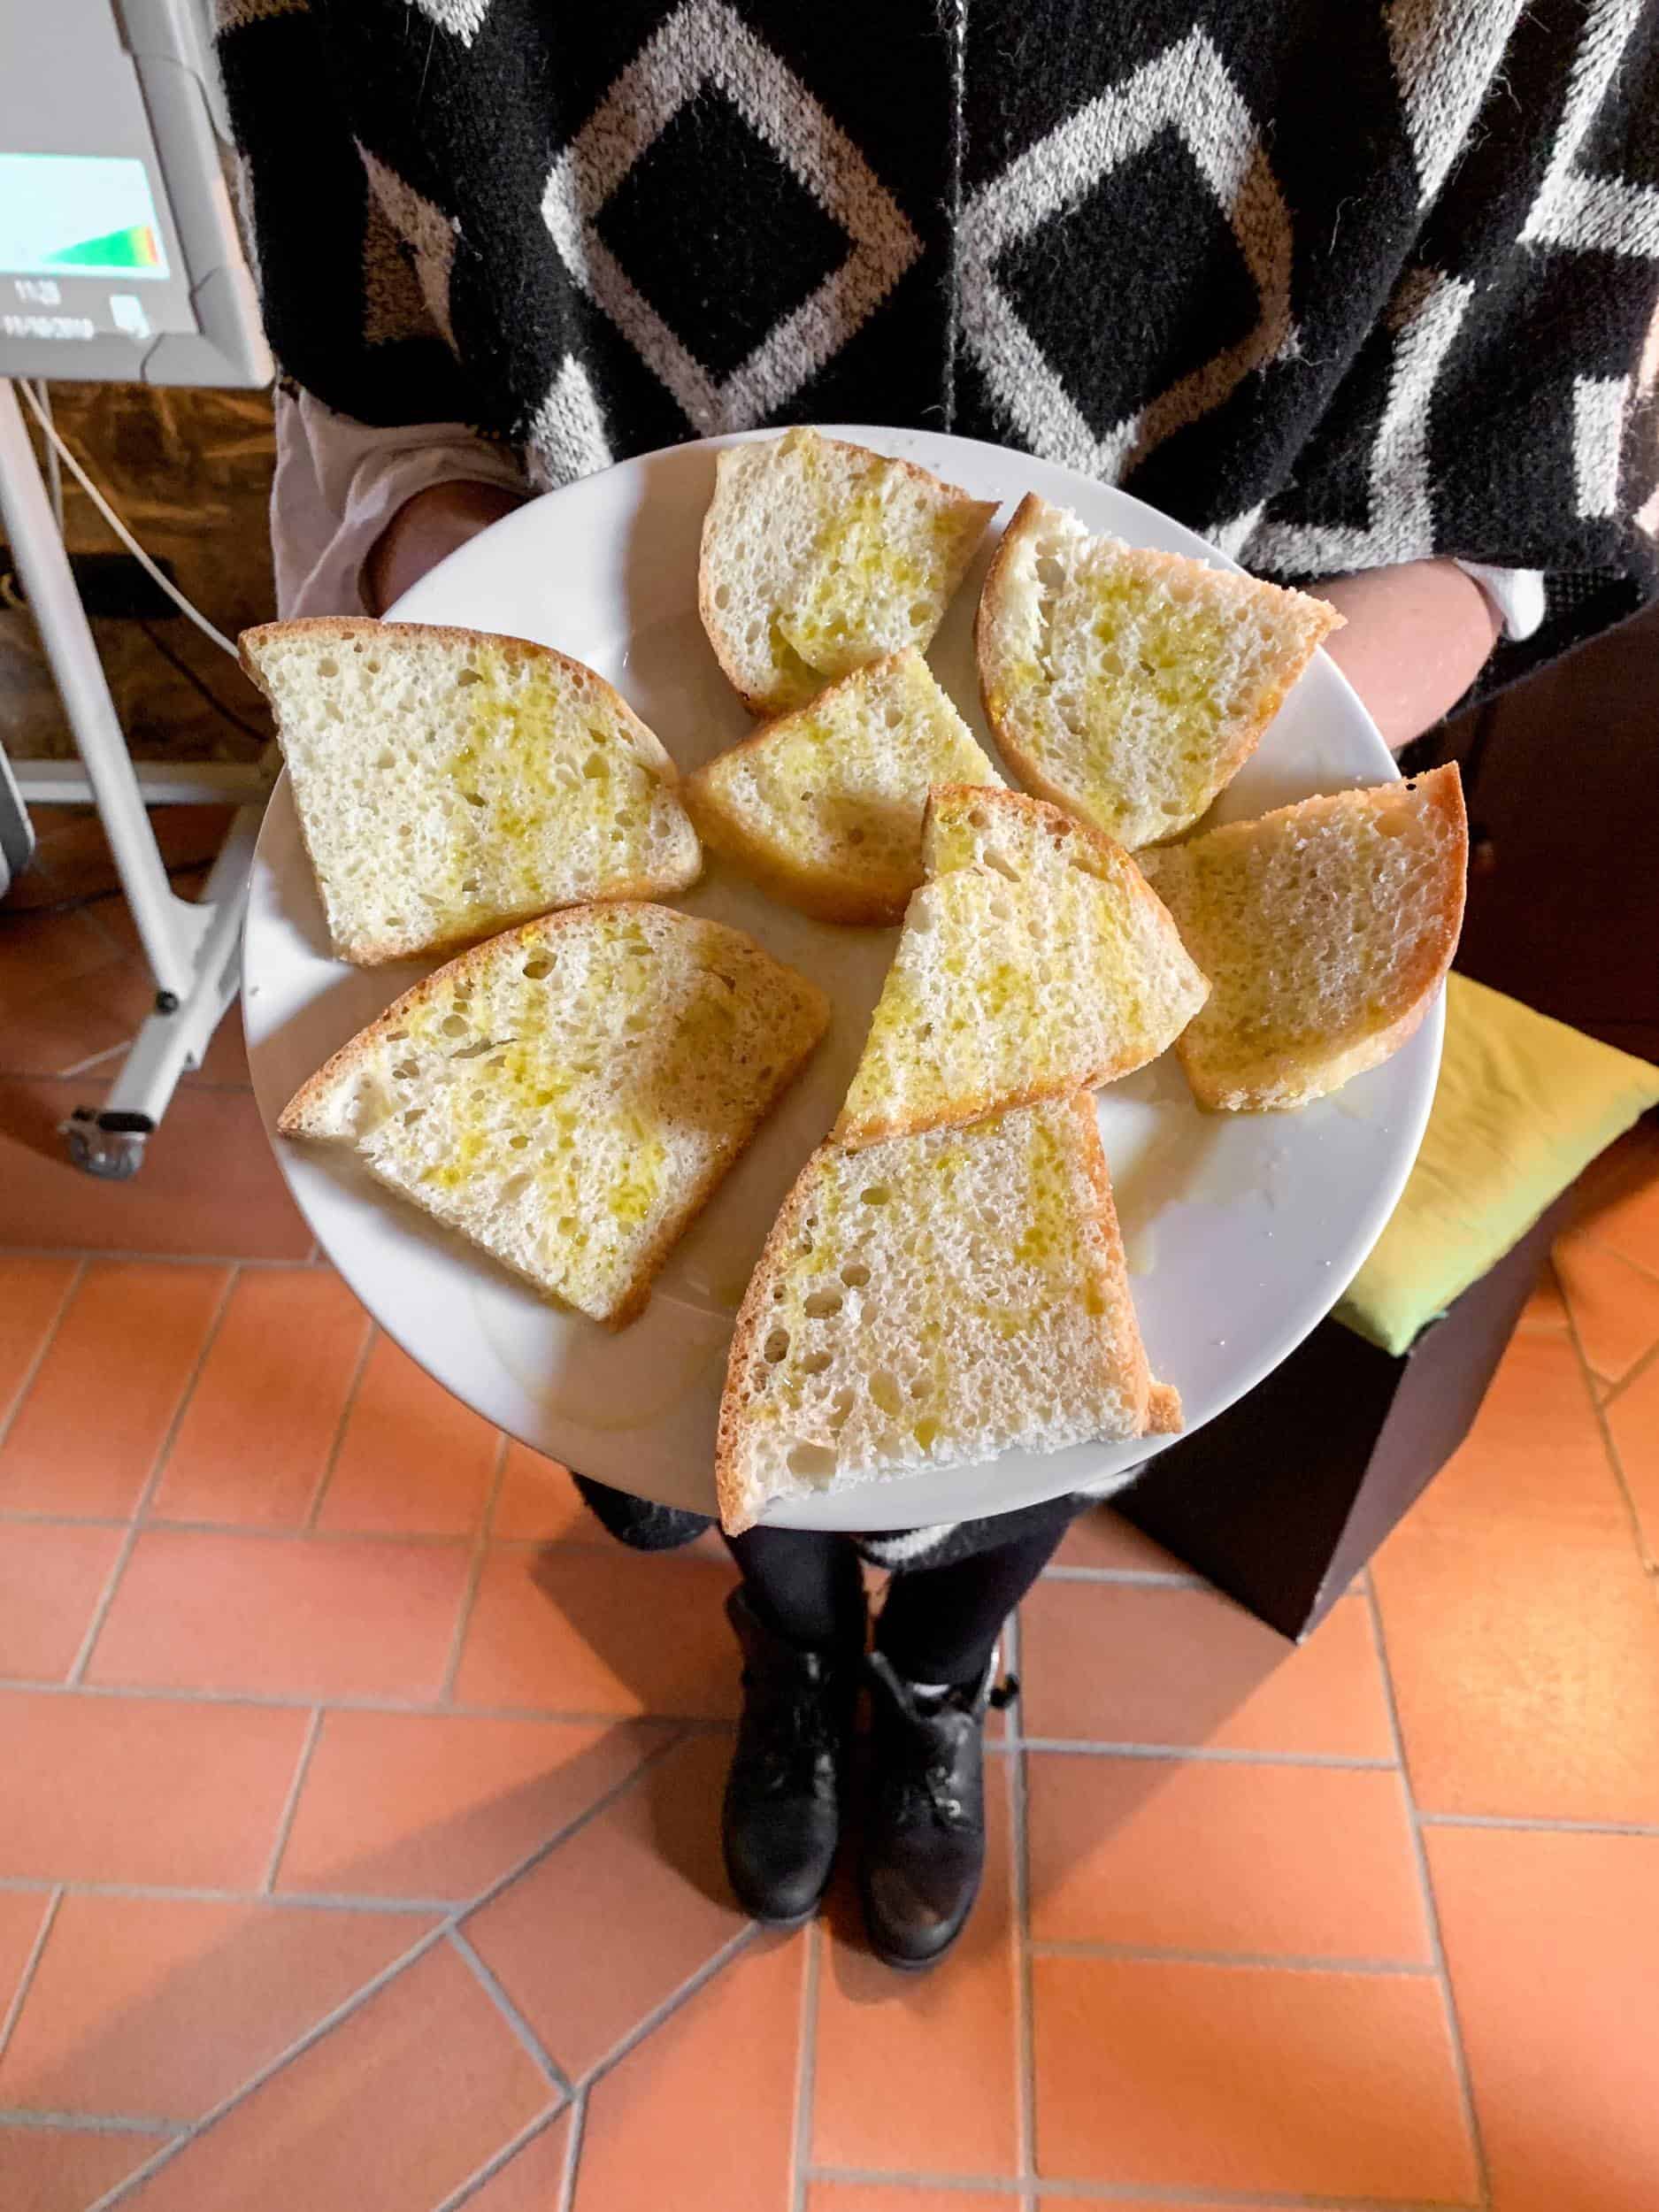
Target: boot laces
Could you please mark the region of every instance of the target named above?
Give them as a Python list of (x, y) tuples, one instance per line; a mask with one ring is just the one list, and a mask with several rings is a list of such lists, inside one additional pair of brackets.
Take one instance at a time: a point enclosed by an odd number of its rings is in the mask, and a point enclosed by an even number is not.
[[(953, 1789), (950, 1765), (935, 1759), (899, 1777), (900, 1809), (903, 1815), (922, 1814), (948, 1827), (964, 1824), (967, 1818), (962, 1801)], [(1018, 1680), (1010, 1673), (990, 1693), (987, 1702), (992, 1709), (1002, 1710), (1018, 1694)]]
[(818, 1759), (835, 1751), (835, 1735), (824, 1692), (805, 1692), (771, 1702), (757, 1717), (756, 1763), (764, 1786), (775, 1789), (793, 1785), (797, 1780), (803, 1763), (816, 1764)]

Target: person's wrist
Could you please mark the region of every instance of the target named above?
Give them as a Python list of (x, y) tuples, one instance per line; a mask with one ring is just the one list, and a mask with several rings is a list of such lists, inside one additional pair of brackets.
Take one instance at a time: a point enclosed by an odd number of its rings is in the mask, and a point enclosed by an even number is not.
[(522, 503), (522, 495), (504, 486), (472, 480), (449, 480), (419, 491), (396, 512), (368, 554), (363, 567), (363, 595), (370, 613), (380, 616), (442, 559)]
[(1429, 559), (1381, 567), (1313, 583), (1306, 588), (1337, 608), (1346, 625), (1328, 636), (1324, 649), (1352, 685), (1393, 750), (1397, 750), (1453, 710), (1479, 675), (1499, 635), (1499, 619), (1486, 594), (1473, 578), (1451, 559)]

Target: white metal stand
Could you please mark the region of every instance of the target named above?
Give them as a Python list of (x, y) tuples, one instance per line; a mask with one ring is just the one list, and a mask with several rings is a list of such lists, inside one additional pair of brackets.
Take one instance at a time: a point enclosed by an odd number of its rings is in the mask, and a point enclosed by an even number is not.
[[(62, 1126), (73, 1162), (93, 1174), (122, 1179), (134, 1174), (183, 1071), (197, 1066), (237, 987), (238, 950), (254, 843), (274, 768), (200, 767), (139, 770), (131, 759), (12, 383), (0, 378), (0, 508), (18, 572), (44, 644), (81, 759), (82, 773), (56, 763), (14, 763), (12, 777), (24, 802), (96, 805), (157, 992), (154, 1010), (140, 1029), (102, 1110), (78, 1107)], [(229, 799), (241, 801), (199, 902), (180, 900), (169, 882), (145, 805)]]

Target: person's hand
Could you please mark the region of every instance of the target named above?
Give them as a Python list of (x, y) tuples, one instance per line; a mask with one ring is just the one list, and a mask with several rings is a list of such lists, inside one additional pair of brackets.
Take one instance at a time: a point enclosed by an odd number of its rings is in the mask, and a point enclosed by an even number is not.
[(365, 598), (372, 613), (379, 616), (435, 565), (495, 521), (523, 503), (520, 496), (504, 487), (474, 480), (451, 480), (427, 488), (410, 499), (395, 515), (368, 556), (364, 570)]
[(1498, 638), (1500, 620), (1481, 586), (1451, 560), (1430, 560), (1379, 568), (1308, 587), (1344, 615), (1347, 625), (1326, 638), (1325, 650), (1353, 685), (1392, 749), (1398, 749), (1450, 712), (1479, 674)]

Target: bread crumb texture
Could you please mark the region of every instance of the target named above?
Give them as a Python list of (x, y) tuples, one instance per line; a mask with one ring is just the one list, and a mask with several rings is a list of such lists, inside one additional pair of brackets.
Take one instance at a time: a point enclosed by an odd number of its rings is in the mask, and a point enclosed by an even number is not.
[(842, 1143), (863, 1145), (901, 1133), (974, 1120), (1002, 1107), (1095, 1087), (1131, 1072), (1168, 1048), (1202, 1003), (1208, 987), (1164, 908), (1126, 852), (1043, 803), (1013, 793), (955, 787), (934, 792), (925, 840), (931, 879), (916, 894), (834, 1135)]
[(587, 667), (526, 641), (426, 626), (341, 620), (271, 625), (243, 636), (243, 659), (273, 703), (301, 823), (337, 952), (365, 965), (460, 944), (546, 910), (602, 897), (672, 893), (695, 880), (701, 863), (696, 836), (676, 794), (677, 774), (660, 744), (612, 687)]
[(699, 598), (703, 621), (721, 665), (754, 711), (776, 714), (803, 704), (827, 681), (887, 654), (929, 644), (995, 509), (915, 466), (802, 427), (774, 440), (737, 446), (721, 453), (703, 538)]
[(1248, 756), (1321, 639), (1340, 619), (1325, 602), (1197, 561), (1091, 535), (1074, 516), (1030, 495), (1015, 515), (987, 581), (976, 631), (987, 718), (1016, 772), (1034, 788), (1133, 849), (1172, 837), (1197, 819)]
[(837, 680), (804, 707), (773, 721), (697, 772), (686, 787), (687, 804), (703, 835), (778, 896), (827, 920), (892, 924), (901, 919), (909, 894), (922, 882), (922, 823), (929, 791), (934, 784), (1000, 785), (998, 774), (918, 651), (909, 648)]
[(625, 902), (569, 910), (494, 939), (436, 972), (352, 1041), (301, 1091), (281, 1118), (284, 1133), (350, 1144), (379, 1179), (557, 1298), (602, 1320), (631, 1317), (662, 1260), (821, 1034), (828, 1017), (822, 994), (737, 931), (653, 905)]
[(826, 1146), (811, 1157), (783, 1208), (740, 1314), (722, 1408), (718, 1471), (727, 1528), (749, 1526), (769, 1501), (935, 1465), (982, 1462), (1014, 1448), (1041, 1451), (1145, 1433), (1151, 1394), (1091, 1100), (1074, 1097), (853, 1152)]

